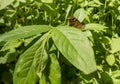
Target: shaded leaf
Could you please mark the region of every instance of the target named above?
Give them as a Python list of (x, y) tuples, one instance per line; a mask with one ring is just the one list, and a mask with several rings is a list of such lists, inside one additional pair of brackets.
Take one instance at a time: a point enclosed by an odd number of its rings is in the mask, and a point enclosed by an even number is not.
[(101, 76), (103, 83), (104, 84), (113, 84), (113, 81), (111, 77), (108, 73), (104, 72), (101, 74)]
[(61, 84), (61, 72), (59, 64), (55, 54), (53, 52), (51, 55), (50, 53), (50, 58), (47, 66), (46, 69), (45, 69), (43, 74), (39, 82), (41, 83), (39, 84), (50, 84), (48, 83), (53, 84)]
[(2, 82), (3, 80), (5, 84), (12, 84), (12, 74), (10, 72), (6, 72), (6, 71), (2, 73)]

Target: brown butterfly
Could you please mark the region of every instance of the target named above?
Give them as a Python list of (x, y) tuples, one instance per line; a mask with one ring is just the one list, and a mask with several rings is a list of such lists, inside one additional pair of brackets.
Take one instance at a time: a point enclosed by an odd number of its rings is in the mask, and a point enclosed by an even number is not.
[(69, 17), (68, 18), (69, 22), (69, 26), (73, 26), (79, 29), (84, 29), (85, 27), (85, 25), (82, 25), (79, 20), (71, 16)]

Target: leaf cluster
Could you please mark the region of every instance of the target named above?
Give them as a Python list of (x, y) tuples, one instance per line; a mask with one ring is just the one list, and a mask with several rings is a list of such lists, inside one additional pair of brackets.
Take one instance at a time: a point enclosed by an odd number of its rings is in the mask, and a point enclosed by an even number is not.
[[(120, 1), (118, 0), (59, 0), (1, 0), (0, 3), (0, 62), (0, 83), (11, 84), (70, 84), (119, 84), (120, 82), (120, 40)], [(67, 17), (69, 16), (73, 16), (79, 20), (80, 22), (85, 24), (85, 29), (81, 31), (73, 27), (65, 26), (68, 24)]]

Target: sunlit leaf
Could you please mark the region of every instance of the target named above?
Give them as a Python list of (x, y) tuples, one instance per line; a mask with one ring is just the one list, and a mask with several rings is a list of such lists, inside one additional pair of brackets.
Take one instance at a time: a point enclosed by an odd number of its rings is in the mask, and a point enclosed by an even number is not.
[(56, 46), (67, 60), (71, 63), (77, 68), (82, 71), (86, 74), (88, 74), (96, 70), (96, 64), (95, 62), (93, 50), (89, 42), (89, 41), (85, 35), (79, 30), (74, 28), (70, 28), (65, 26), (63, 26), (53, 29), (52, 34), (52, 38)]
[(111, 66), (113, 66), (114, 62), (115, 64), (115, 59), (114, 55), (110, 54), (111, 55), (107, 55), (106, 58), (107, 63)]
[(13, 78), (14, 84), (36, 84), (36, 83), (38, 80), (38, 76), (40, 77), (42, 73), (42, 72), (44, 69), (46, 65), (47, 59), (47, 53), (45, 49), (45, 45), (46, 41), (44, 40), (46, 37), (47, 36), (42, 36), (36, 43), (29, 48), (21, 55), (20, 54), (20, 58), (18, 60), (17, 64), (16, 64)]
[(14, 0), (0, 0), (0, 10), (11, 4)]
[(39, 84), (47, 84), (46, 78), (44, 74), (43, 72), (43, 74), (40, 80), (39, 79)]
[(117, 70), (112, 72), (112, 76), (115, 78), (120, 77), (120, 70)]
[(91, 24), (86, 24), (85, 26), (85, 30), (91, 30), (100, 31), (106, 29), (104, 28), (108, 28), (107, 27), (100, 24), (94, 23), (89, 23)]
[(52, 3), (54, 1), (52, 0), (41, 0), (41, 2), (48, 3)]
[(86, 14), (85, 15), (85, 11), (82, 7), (81, 9), (76, 10), (74, 14), (74, 18), (75, 16), (81, 23), (84, 19)]
[(99, 5), (103, 5), (99, 0), (95, 0), (93, 1)]
[(114, 53), (118, 51), (120, 51), (120, 38), (112, 38), (111, 45), (111, 52)]
[(2, 48), (1, 51), (3, 51), (7, 50), (11, 48), (15, 48), (19, 46), (22, 42), (23, 41), (16, 40), (12, 40), (7, 42), (6, 43)]
[(50, 26), (44, 25), (32, 25), (30, 26), (26, 26), (19, 28), (13, 30), (0, 36), (0, 42), (3, 41), (13, 40), (18, 39), (30, 37), (41, 33), (47, 32), (50, 28)]
[[(2, 54), (0, 54), (0, 64), (5, 64), (5, 63), (8, 63), (13, 61), (15, 61), (17, 54), (16, 50), (14, 48), (9, 49), (9, 51), (5, 51), (3, 53), (6, 53), (2, 55)], [(2, 53), (2, 52), (1, 53)]]
[(51, 54), (50, 57), (51, 60), (50, 67), (49, 79), (51, 84), (61, 84), (61, 73), (59, 64), (55, 54)]

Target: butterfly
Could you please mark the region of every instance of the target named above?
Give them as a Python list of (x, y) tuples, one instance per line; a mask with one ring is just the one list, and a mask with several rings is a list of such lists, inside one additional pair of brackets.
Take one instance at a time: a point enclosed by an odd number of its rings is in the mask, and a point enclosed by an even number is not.
[(68, 17), (69, 22), (69, 26), (73, 26), (77, 28), (82, 30), (83, 29), (85, 28), (85, 25), (82, 25), (79, 20), (71, 16)]

